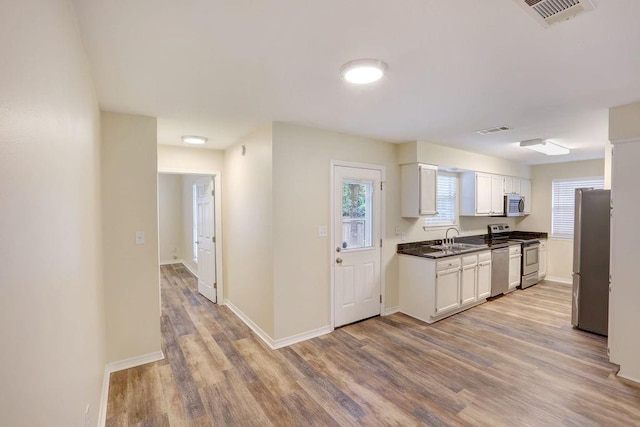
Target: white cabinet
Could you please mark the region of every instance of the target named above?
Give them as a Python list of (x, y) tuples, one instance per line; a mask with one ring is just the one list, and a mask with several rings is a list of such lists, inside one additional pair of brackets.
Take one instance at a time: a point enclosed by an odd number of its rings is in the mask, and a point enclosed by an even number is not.
[(511, 290), (515, 289), (516, 287), (520, 285), (521, 277), (521, 245), (514, 245), (509, 247), (509, 284), (508, 289)]
[(436, 305), (435, 310), (437, 314), (457, 308), (460, 306), (459, 290), (460, 282), (460, 267), (437, 272), (436, 279)]
[(521, 190), (521, 179), (512, 177), (506, 176), (502, 177), (503, 181), (503, 194), (520, 194)]
[(466, 255), (448, 257), (438, 260), (406, 255), (399, 255), (399, 308), (401, 312), (429, 323), (436, 321), (483, 302), (490, 295), (491, 277), (491, 251), (485, 251)]
[(523, 178), (520, 182), (520, 193), (524, 200), (524, 214), (531, 214), (531, 181)]
[(485, 299), (489, 297), (491, 293), (491, 252), (483, 252), (478, 255), (477, 278), (477, 292), (476, 299), (479, 300)]
[(476, 254), (462, 257), (462, 265), (460, 291), (460, 305), (466, 305), (475, 302), (477, 298), (477, 282), (478, 258)]
[(539, 263), (538, 278), (541, 280), (546, 276), (547, 272), (547, 240), (542, 239), (544, 240), (540, 240), (539, 253)]
[(437, 212), (437, 166), (415, 163), (401, 166), (401, 211), (402, 217), (416, 218), (421, 216), (430, 215), (435, 215)]
[(461, 177), (461, 215), (468, 216), (481, 216), (500, 215), (504, 213), (504, 199), (503, 195), (504, 187), (504, 181), (502, 176), (476, 172), (464, 172)]

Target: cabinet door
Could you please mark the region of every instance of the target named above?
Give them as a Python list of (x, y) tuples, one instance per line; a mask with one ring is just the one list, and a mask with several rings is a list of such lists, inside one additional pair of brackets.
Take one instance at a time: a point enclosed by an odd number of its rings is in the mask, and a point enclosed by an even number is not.
[(462, 267), (460, 293), (460, 299), (461, 305), (464, 305), (472, 303), (476, 301), (476, 285), (477, 269), (477, 265), (468, 265)]
[(502, 177), (498, 176), (491, 176), (491, 215), (502, 214), (504, 211), (504, 205), (503, 182)]
[(510, 255), (509, 262), (509, 289), (515, 289), (520, 284), (521, 276), (520, 268), (521, 270), (521, 257), (519, 253), (515, 255)]
[(546, 241), (541, 241), (541, 244), (539, 250), (539, 268), (538, 275), (540, 279), (541, 279), (546, 276), (547, 272), (547, 246)]
[(420, 165), (419, 168), (420, 189), (419, 200), (419, 215), (435, 215), (437, 212), (437, 167), (426, 165)]
[(503, 192), (504, 194), (508, 194), (512, 193), (513, 189), (513, 179), (510, 177), (503, 177)]
[(491, 214), (492, 208), (492, 176), (487, 174), (477, 173), (476, 176), (476, 215), (487, 215)]
[(489, 297), (491, 293), (491, 261), (479, 263), (477, 269), (477, 300), (483, 299)]
[(436, 278), (436, 315), (446, 311), (460, 307), (459, 291), (460, 279), (460, 269), (458, 268), (449, 270), (445, 270), (437, 273)]
[(520, 185), (520, 193), (524, 199), (524, 214), (531, 214), (531, 181), (523, 179)]
[(521, 180), (518, 178), (513, 178), (512, 181), (513, 182), (512, 189), (512, 193), (517, 194), (521, 194)]

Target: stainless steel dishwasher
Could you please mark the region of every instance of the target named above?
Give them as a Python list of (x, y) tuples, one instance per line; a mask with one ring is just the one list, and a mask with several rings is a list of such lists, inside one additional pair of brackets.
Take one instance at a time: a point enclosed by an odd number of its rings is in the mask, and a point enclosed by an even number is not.
[(491, 252), (492, 265), (491, 272), (492, 273), (491, 280), (491, 297), (493, 297), (504, 293), (508, 290), (509, 272), (509, 247), (493, 249)]

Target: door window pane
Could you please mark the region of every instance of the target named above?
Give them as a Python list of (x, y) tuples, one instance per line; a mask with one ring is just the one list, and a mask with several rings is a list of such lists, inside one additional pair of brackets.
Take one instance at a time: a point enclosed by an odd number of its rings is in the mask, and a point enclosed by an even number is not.
[(342, 247), (345, 249), (354, 249), (372, 247), (372, 220), (371, 222), (372, 206), (373, 181), (343, 180), (342, 205)]

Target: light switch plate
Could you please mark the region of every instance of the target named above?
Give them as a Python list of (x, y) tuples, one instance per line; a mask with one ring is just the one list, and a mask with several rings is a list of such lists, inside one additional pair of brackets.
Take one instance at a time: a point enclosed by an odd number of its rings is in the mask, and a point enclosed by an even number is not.
[(328, 226), (324, 225), (318, 227), (318, 237), (327, 237), (328, 235)]
[(141, 231), (137, 231), (135, 234), (135, 243), (139, 245), (145, 243), (145, 233)]

